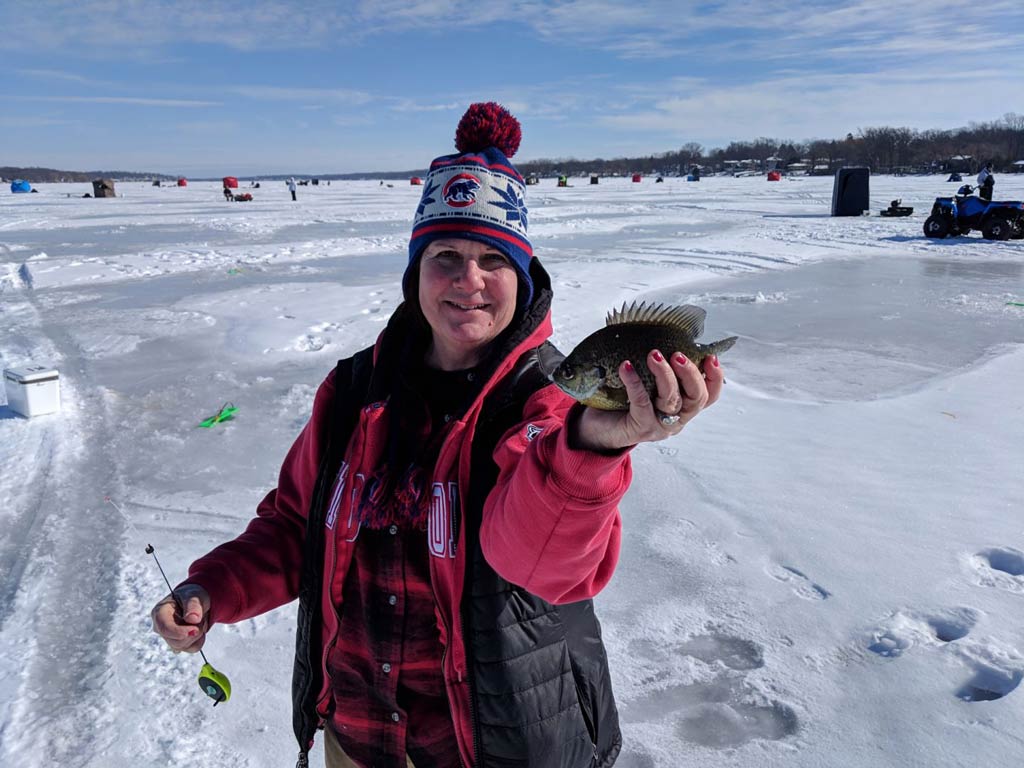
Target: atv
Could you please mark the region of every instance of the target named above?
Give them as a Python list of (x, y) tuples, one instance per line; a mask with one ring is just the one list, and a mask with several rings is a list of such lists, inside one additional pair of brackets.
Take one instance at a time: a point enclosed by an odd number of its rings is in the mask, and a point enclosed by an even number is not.
[(927, 237), (938, 238), (967, 235), (972, 229), (980, 229), (985, 239), (993, 240), (1024, 239), (1024, 202), (1018, 201), (989, 202), (973, 194), (975, 190), (968, 183), (959, 188), (955, 197), (936, 197), (930, 217), (924, 222), (924, 233)]

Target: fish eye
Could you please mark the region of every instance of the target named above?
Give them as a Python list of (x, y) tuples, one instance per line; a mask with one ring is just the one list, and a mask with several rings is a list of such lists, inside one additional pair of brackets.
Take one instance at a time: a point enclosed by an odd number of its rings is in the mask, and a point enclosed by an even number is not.
[(560, 376), (565, 379), (571, 379), (575, 378), (575, 372), (572, 366), (563, 365), (559, 372)]
[(602, 366), (596, 366), (594, 370), (595, 370), (596, 376), (600, 379), (606, 378), (606, 369)]

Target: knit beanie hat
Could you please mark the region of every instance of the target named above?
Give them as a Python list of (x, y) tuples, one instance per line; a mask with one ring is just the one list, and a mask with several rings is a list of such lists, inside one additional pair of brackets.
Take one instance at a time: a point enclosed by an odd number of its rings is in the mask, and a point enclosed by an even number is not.
[(527, 236), (527, 214), (524, 179), (509, 160), (518, 149), (522, 137), (519, 121), (498, 103), (489, 102), (472, 104), (459, 122), (455, 138), (456, 154), (439, 157), (431, 163), (415, 218), (409, 246), (409, 262), (403, 278), (403, 291), (409, 300), (409, 279), (427, 245), (434, 240), (446, 238), (469, 239), (494, 248), (507, 257), (518, 273), (520, 288), (517, 305), (527, 307), (532, 299), (533, 285), (528, 269), (533, 250)]

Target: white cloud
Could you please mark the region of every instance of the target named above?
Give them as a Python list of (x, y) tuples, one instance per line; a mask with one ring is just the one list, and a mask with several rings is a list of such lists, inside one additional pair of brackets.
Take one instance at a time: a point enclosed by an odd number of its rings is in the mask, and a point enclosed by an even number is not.
[(468, 102), (464, 103), (453, 101), (445, 103), (421, 103), (415, 100), (402, 98), (403, 99), (397, 99), (391, 107), (392, 110), (398, 112), (428, 112), (455, 111), (468, 105)]
[(845, 74), (794, 75), (729, 86), (689, 83), (673, 95), (666, 82), (665, 96), (629, 113), (606, 114), (599, 118), (602, 125), (632, 134), (677, 137), (682, 141), (695, 140), (722, 145), (730, 140), (752, 139), (761, 136), (783, 139), (835, 138), (865, 127), (884, 125), (921, 129), (958, 127), (975, 120), (992, 120), (1007, 111), (1001, 95), (1015, 86), (1015, 73), (999, 74), (981, 67), (951, 72), (943, 82), (944, 93), (971, 93), (971, 84), (985, 77), (991, 88), (972, 92), (970, 100), (936, 99), (935, 81), (932, 72), (891, 73), (881, 72), (860, 72)]
[(40, 127), (47, 127), (61, 125), (71, 125), (76, 123), (77, 121), (59, 119), (43, 117), (25, 116), (0, 116), (0, 127), (15, 128), (20, 129)]
[(306, 49), (386, 36), (411, 30), (434, 32), (491, 28), (496, 21), (532, 30), (538, 39), (569, 49), (601, 50), (625, 59), (677, 59), (710, 63), (808, 58), (844, 65), (854, 56), (884, 56), (891, 64), (927, 54), (933, 60), (967, 50), (1012, 51), (1021, 47), (1019, 30), (1024, 29), (1024, 7), (1014, 0), (992, 0), (976, 5), (956, 0), (903, 0), (896, 10), (890, 0), (868, 0), (838, 5), (831, 0), (764, 0), (754, 6), (745, 0), (568, 0), (561, 2), (510, 0), (500, 3), (481, 3), (476, 0), (370, 0), (348, 3), (313, 0), (297, 3), (268, 0), (89, 0), (73, 4), (51, 0), (0, 5), (1, 48), (67, 51), (114, 57), (143, 54), (156, 45), (170, 48), (179, 43), (213, 43), (244, 51)]
[(352, 105), (363, 105), (373, 101), (374, 97), (367, 92), (356, 90), (340, 88), (315, 88), (250, 85), (227, 86), (226, 91), (252, 99), (264, 101), (301, 101), (341, 103)]
[(23, 76), (42, 79), (63, 81), (98, 87), (108, 87), (114, 84), (109, 81), (99, 80), (91, 78), (75, 73), (57, 70), (39, 69), (16, 69), (16, 73)]
[(167, 99), (155, 98), (133, 97), (91, 96), (87, 97), (71, 96), (23, 96), (14, 98), (29, 101), (79, 103), (117, 104), (168, 107), (183, 107), (188, 108), (221, 106), (220, 102), (200, 100)]

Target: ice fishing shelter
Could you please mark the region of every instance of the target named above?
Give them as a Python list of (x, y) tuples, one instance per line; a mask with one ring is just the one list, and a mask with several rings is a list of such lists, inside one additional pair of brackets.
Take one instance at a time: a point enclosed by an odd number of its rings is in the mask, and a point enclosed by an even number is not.
[(777, 170), (772, 170), (767, 173), (767, 181), (781, 181), (781, 172)]
[(591, 173), (593, 174), (590, 174), (590, 184), (593, 185), (598, 185), (599, 183), (599, 175), (595, 173)]
[(182, 187), (186, 187), (188, 183), (186, 178), (179, 178), (177, 181), (177, 186)]
[(422, 179), (419, 177), (414, 176), (410, 180), (410, 185), (422, 185), (423, 183)]
[(832, 216), (860, 216), (869, 210), (869, 187), (870, 169), (866, 167), (842, 167), (835, 174), (832, 202)]
[(116, 197), (115, 186), (114, 181), (110, 179), (97, 179), (92, 182), (93, 190), (93, 198), (99, 198)]
[(227, 176), (222, 178), (223, 187), (233, 189), (238, 189), (238, 178), (231, 176)]
[(11, 193), (30, 193), (32, 188), (28, 181), (21, 179), (16, 179), (11, 182)]
[(636, 183), (640, 183), (642, 180), (642, 174), (638, 173), (636, 173), (632, 175), (632, 182)]

